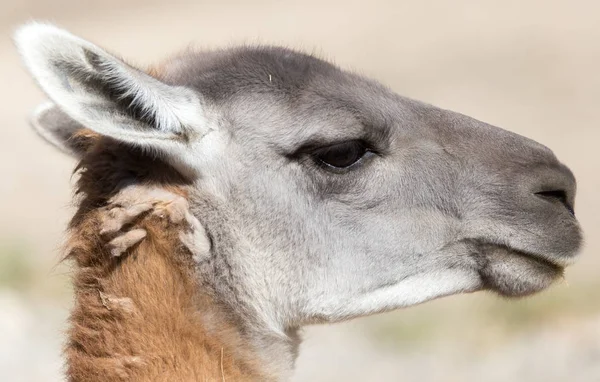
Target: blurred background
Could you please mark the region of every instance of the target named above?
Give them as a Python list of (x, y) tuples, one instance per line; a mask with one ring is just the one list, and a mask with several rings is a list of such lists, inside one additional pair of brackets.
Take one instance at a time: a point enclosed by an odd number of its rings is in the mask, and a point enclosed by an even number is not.
[(460, 112), (529, 137), (549, 146), (577, 175), (579, 186), (576, 209), (586, 235), (586, 245), (579, 262), (567, 271), (566, 280), (543, 294), (513, 302), (488, 294), (454, 296), (409, 309), (335, 325), (307, 328), (293, 381), (600, 381), (600, 200), (600, 112), (600, 3), (596, 0), (458, 0), (334, 1), (320, 0), (286, 1), (118, 0), (0, 0), (0, 106), (3, 118), (0, 136), (0, 381), (61, 381), (61, 350), (65, 320), (72, 300), (67, 267), (58, 264), (61, 239), (70, 214), (73, 161), (42, 142), (26, 124), (27, 114), (44, 98), (20, 64), (9, 36), (17, 25), (32, 19), (52, 21), (129, 59), (133, 63), (145, 66), (192, 44), (201, 48), (222, 47), (240, 43), (274, 43), (314, 52), (342, 66), (380, 80), (401, 94)]

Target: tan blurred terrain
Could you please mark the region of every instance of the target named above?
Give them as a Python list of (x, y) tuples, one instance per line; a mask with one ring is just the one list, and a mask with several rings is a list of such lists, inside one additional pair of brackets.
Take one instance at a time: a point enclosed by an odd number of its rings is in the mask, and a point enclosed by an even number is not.
[(60, 381), (63, 321), (70, 306), (67, 268), (55, 266), (60, 256), (57, 249), (70, 212), (70, 176), (74, 162), (43, 143), (27, 126), (26, 116), (44, 97), (21, 67), (9, 37), (14, 27), (30, 19), (50, 20), (144, 66), (189, 45), (213, 47), (256, 42), (280, 44), (313, 51), (341, 65), (380, 80), (399, 93), (463, 113), (540, 141), (554, 150), (560, 159), (571, 167), (580, 182), (576, 210), (588, 240), (580, 261), (568, 271), (566, 282), (541, 295), (520, 302), (506, 301), (484, 294), (451, 297), (406, 310), (332, 326), (308, 328), (294, 381), (600, 381), (600, 202), (597, 197), (600, 186), (600, 44), (600, 1), (554, 0), (355, 1), (200, 1), (184, 0), (162, 1), (0, 0), (0, 102), (3, 119), (0, 137), (0, 381)]

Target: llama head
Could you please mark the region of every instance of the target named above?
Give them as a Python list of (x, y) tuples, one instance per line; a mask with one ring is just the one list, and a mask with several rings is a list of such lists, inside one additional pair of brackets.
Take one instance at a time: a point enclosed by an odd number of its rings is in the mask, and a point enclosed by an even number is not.
[(52, 102), (38, 109), (33, 124), (44, 138), (82, 159), (87, 151), (75, 137), (84, 128), (168, 163), (194, 185), (190, 202), (211, 238), (212, 252), (199, 267), (224, 300), (237, 305), (278, 331), (314, 322), (335, 321), (411, 305), (445, 295), (489, 289), (507, 296), (524, 296), (549, 286), (573, 260), (582, 239), (573, 211), (576, 180), (546, 147), (528, 139), (459, 114), (398, 96), (378, 83), (344, 71), (320, 59), (283, 48), (251, 47), (204, 53), (188, 52), (171, 60), (152, 74), (136, 69), (93, 44), (49, 25), (31, 24), (17, 31), (16, 42), (27, 66)]

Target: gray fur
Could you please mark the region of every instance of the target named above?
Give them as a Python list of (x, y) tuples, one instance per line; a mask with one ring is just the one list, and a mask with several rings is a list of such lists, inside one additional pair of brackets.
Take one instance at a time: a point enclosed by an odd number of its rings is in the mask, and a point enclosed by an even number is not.
[[(578, 224), (569, 211), (575, 198), (575, 178), (549, 149), (529, 139), (460, 114), (401, 97), (380, 84), (345, 71), (315, 57), (287, 49), (272, 47), (245, 47), (214, 52), (187, 52), (166, 63), (156, 76), (171, 89), (184, 88), (192, 90), (200, 100), (209, 129), (185, 147), (188, 166), (195, 166), (195, 171), (186, 174), (194, 182), (193, 211), (206, 230), (212, 244), (211, 256), (198, 264), (205, 282), (241, 322), (268, 362), (284, 376), (290, 371), (298, 343), (296, 330), (306, 324), (338, 321), (408, 306), (445, 295), (489, 289), (507, 296), (523, 296), (546, 288), (572, 262), (582, 240)], [(354, 139), (367, 142), (374, 152), (349, 171), (335, 172), (318, 165), (311, 154), (316, 148)], [(563, 190), (567, 200), (537, 196), (537, 192)], [(159, 147), (158, 153), (168, 162), (174, 154)], [(53, 131), (58, 130), (46, 119), (44, 123)]]

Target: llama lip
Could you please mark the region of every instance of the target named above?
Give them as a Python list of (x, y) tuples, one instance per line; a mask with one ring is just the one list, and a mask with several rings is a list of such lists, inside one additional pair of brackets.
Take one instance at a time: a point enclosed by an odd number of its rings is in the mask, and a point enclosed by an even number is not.
[(551, 268), (558, 272), (562, 273), (568, 264), (562, 264), (548, 260), (548, 259), (536, 254), (525, 252), (513, 249), (512, 250), (517, 256), (521, 256), (529, 260), (537, 262), (549, 268)]
[(565, 264), (550, 261), (543, 256), (526, 252), (506, 246), (494, 244), (478, 244), (479, 254), (478, 259), (480, 267), (479, 273), (485, 288), (496, 292), (507, 297), (520, 297), (530, 295), (542, 291), (564, 275)]
[(548, 267), (556, 269), (558, 271), (563, 272), (566, 267), (572, 264), (572, 259), (564, 261), (564, 260), (558, 258), (552, 259), (547, 256), (540, 254), (526, 251), (512, 247), (500, 245), (500, 244), (489, 243), (488, 245), (496, 246), (510, 252), (515, 256), (521, 257), (528, 260), (541, 264)]
[(575, 218), (575, 212), (572, 201), (569, 201), (566, 192), (561, 190), (553, 190), (551, 191), (546, 191), (536, 192), (535, 195), (539, 198), (549, 203), (559, 204), (566, 209), (573, 218)]

